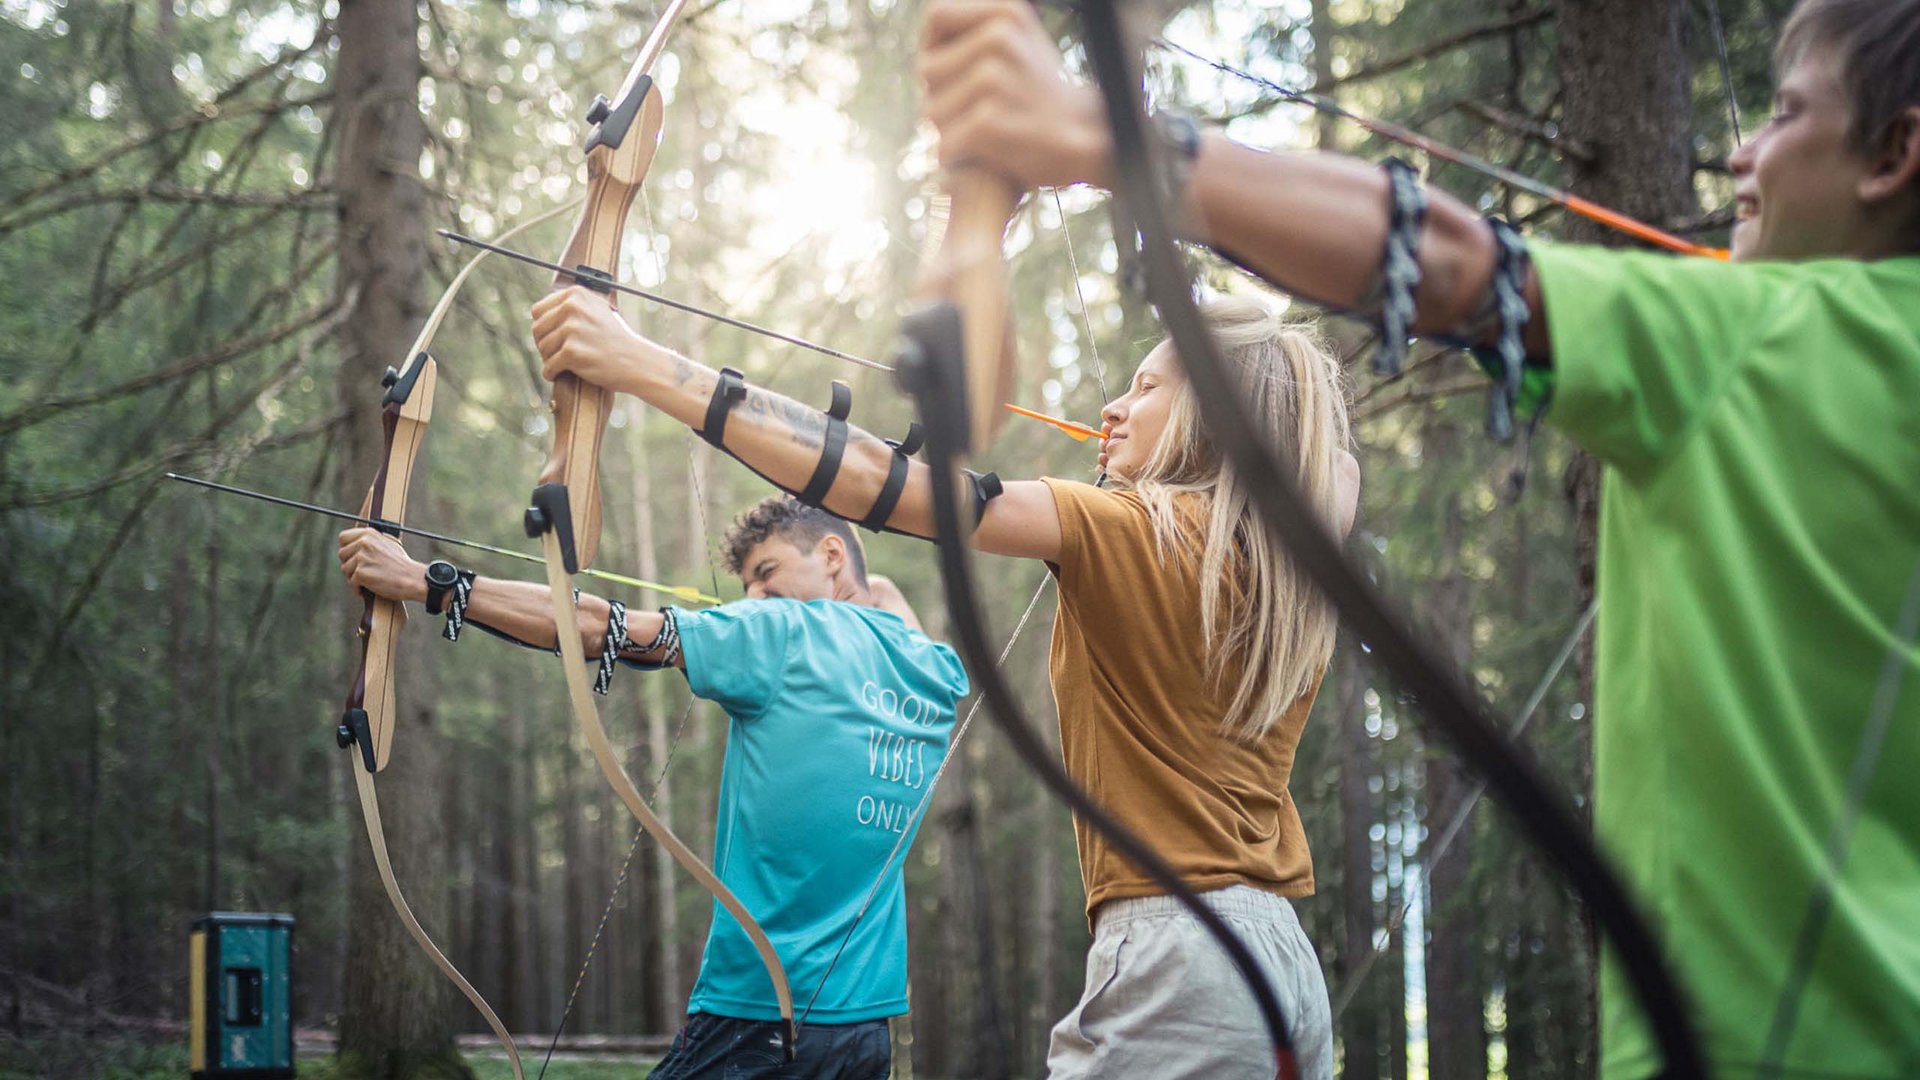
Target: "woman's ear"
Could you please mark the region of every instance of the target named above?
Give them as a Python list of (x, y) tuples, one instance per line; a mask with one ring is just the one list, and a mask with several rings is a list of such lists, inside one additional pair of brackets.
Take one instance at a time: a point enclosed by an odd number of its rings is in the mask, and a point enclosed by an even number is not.
[(1358, 461), (1353, 455), (1345, 450), (1339, 450), (1336, 462), (1336, 504), (1339, 509), (1338, 523), (1339, 527), (1338, 535), (1343, 541), (1349, 536), (1357, 516), (1361, 479), (1361, 473)]

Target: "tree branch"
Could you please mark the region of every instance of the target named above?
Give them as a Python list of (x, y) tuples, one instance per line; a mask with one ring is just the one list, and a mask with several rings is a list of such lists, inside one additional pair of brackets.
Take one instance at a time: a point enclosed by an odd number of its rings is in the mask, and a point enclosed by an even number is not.
[(1595, 156), (1591, 147), (1567, 134), (1556, 124), (1517, 114), (1474, 100), (1461, 100), (1456, 107), (1492, 126), (1544, 146), (1564, 158), (1589, 166), (1593, 164)]
[(1485, 38), (1503, 35), (1544, 21), (1554, 13), (1550, 6), (1522, 12), (1504, 19), (1471, 27), (1359, 68), (1345, 75), (1316, 81), (1309, 89), (1313, 93), (1324, 94), (1347, 84), (1378, 78)]

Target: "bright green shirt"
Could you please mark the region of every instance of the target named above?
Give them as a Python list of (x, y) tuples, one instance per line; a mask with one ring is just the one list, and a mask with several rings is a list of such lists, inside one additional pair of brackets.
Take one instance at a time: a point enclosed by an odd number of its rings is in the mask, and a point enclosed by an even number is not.
[[(1596, 830), (1665, 947), (1687, 993), (1716, 1078), (1753, 1077), (1770, 1060), (1794, 1077), (1920, 1077), (1920, 659), (1910, 624), (1920, 574), (1920, 259), (1741, 264), (1543, 244), (1533, 246), (1551, 338), (1554, 393), (1549, 418), (1606, 463), (1599, 556), (1595, 747)], [(1620, 970), (1609, 963), (1601, 979), (1603, 1076), (1608, 1080), (1647, 1078), (1660, 1065), (1640, 1008)], [(1874, 761), (1855, 818), (1843, 816), (1856, 757)], [(1885, 743), (1865, 748), (1871, 717), (1885, 724)]]

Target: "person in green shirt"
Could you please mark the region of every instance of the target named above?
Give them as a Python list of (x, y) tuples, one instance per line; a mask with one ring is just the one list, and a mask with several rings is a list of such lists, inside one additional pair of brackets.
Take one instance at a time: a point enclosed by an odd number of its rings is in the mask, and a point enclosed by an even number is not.
[[(1524, 301), (1525, 391), (1517, 395), (1603, 460), (1595, 728), (1595, 828), (1662, 940), (1690, 1000), (1714, 1076), (1920, 1076), (1920, 699), (1920, 89), (1920, 0), (1804, 0), (1782, 30), (1774, 117), (1730, 159), (1738, 211), (1729, 262), (1526, 242), (1523, 257), (1504, 257), (1497, 231), (1462, 204), (1434, 191), (1414, 235), (1411, 329), (1490, 344), (1518, 318), (1486, 318), (1504, 264)], [(1213, 245), (1286, 290), (1352, 311), (1380, 310), (1383, 258), (1401, 196), (1394, 174), (1337, 154), (1261, 153), (1211, 133), (1171, 141), (1186, 156), (1176, 208), (1193, 238)], [(1025, 0), (938, 0), (930, 6), (918, 64), (942, 162), (980, 165), (1024, 186), (1111, 185), (1113, 149), (1100, 96), (1063, 75), (1057, 44)], [(1662, 1065), (1624, 980), (1609, 965), (1601, 979), (1603, 1076), (1616, 1080), (1654, 1075)]]

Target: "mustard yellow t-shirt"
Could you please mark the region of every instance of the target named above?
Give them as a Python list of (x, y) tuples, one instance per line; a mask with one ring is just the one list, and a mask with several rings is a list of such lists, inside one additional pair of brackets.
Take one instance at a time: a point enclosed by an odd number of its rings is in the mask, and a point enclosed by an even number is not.
[[(1309, 847), (1287, 785), (1298, 741), (1315, 693), (1304, 694), (1260, 741), (1244, 745), (1222, 734), (1223, 701), (1209, 686), (1195, 561), (1161, 557), (1145, 505), (1137, 496), (1064, 480), (1046, 479), (1057, 506), (1062, 535), (1061, 555), (1054, 568), (1060, 598), (1049, 662), (1067, 771), (1097, 801), (1144, 839), (1198, 891), (1245, 885), (1288, 897), (1310, 895), (1314, 888)], [(1076, 816), (1075, 828), (1089, 916), (1106, 900), (1159, 894), (1164, 891)]]

